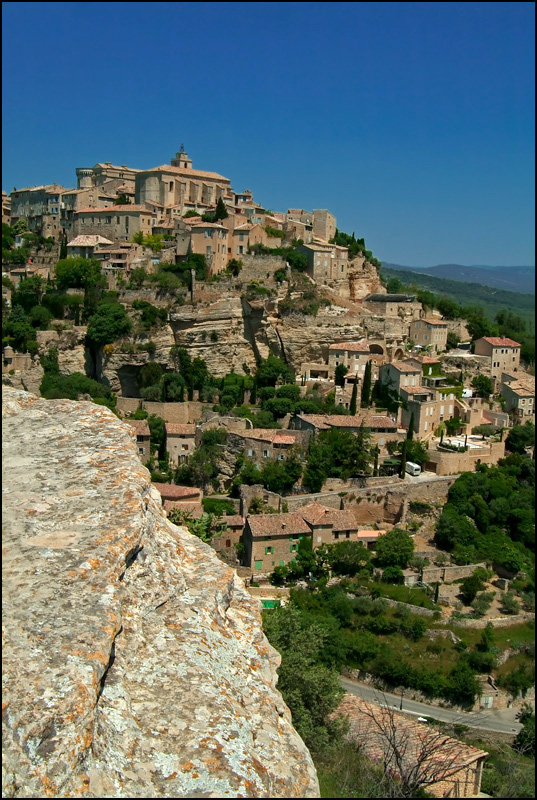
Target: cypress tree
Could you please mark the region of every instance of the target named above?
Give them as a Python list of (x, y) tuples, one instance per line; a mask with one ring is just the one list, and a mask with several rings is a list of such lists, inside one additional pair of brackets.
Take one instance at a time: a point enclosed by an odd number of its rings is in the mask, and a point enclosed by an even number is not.
[(357, 408), (357, 380), (355, 379), (354, 381), (352, 393), (349, 410), (351, 415), (355, 415)]
[(401, 463), (399, 477), (404, 479), (406, 469), (407, 447), (407, 442), (405, 439), (403, 442), (401, 457)]
[(411, 413), (411, 414), (409, 426), (407, 433), (407, 437), (406, 437), (409, 441), (413, 440), (414, 430), (414, 418), (415, 420), (414, 412)]
[(59, 260), (63, 260), (63, 259), (67, 258), (68, 253), (67, 252), (67, 235), (63, 236), (60, 245), (60, 249)]
[(368, 361), (365, 369), (363, 382), (362, 386), (361, 401), (363, 407), (368, 407), (370, 403), (371, 389), (371, 373), (372, 375), (371, 361)]
[(221, 197), (218, 200), (213, 218), (213, 222), (224, 219), (228, 217), (228, 213), (225, 205)]

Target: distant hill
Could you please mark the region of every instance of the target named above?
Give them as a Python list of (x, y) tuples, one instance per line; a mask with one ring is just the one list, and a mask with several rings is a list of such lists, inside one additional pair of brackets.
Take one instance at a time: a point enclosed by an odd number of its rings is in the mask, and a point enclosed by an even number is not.
[(491, 321), (502, 308), (508, 310), (524, 319), (528, 325), (530, 333), (534, 330), (535, 320), (535, 299), (533, 294), (508, 291), (488, 286), (482, 281), (478, 283), (465, 283), (430, 275), (422, 270), (390, 269), (385, 263), (380, 270), (384, 281), (395, 277), (407, 287), (415, 286), (419, 289), (429, 290), (435, 294), (449, 297), (462, 306), (478, 305), (482, 307)]
[(400, 271), (409, 271), (466, 283), (474, 283), (509, 291), (535, 294), (535, 267), (529, 266), (495, 267), (484, 265), (465, 266), (457, 264), (444, 264), (423, 268), (399, 265), (386, 262), (382, 262), (383, 267)]

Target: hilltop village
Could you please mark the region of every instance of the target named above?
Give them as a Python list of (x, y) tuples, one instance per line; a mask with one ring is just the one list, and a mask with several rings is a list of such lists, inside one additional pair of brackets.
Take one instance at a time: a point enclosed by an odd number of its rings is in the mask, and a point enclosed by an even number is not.
[[(448, 298), (384, 283), (379, 262), (361, 237), (338, 230), (336, 217), (327, 209), (266, 209), (249, 190), (235, 192), (228, 177), (196, 169), (182, 146), (170, 163), (146, 171), (107, 163), (76, 169), (77, 187), (35, 186), (3, 194), (2, 318), (3, 322), (3, 385), (51, 400), (93, 401), (84, 414), (96, 416), (95, 406), (107, 407), (120, 419), (141, 464), (148, 468), (161, 513), (208, 543), (267, 609), (292, 605), (310, 626), (312, 614), (325, 615), (327, 651), (337, 653), (329, 666), (384, 687), (468, 709), (521, 708), (534, 691), (532, 637), (534, 615), (532, 478), (535, 411), (535, 371), (516, 336), (521, 321), (506, 311), (493, 323), (476, 307), (461, 308)], [(430, 791), (462, 797), (459, 781), (479, 791), (486, 752), (469, 745), (454, 780), (431, 782)], [(35, 418), (25, 418), (14, 395), (12, 410), (35, 436)], [(355, 730), (366, 713), (357, 702), (353, 708)], [(266, 619), (267, 635), (276, 637), (274, 617)], [(508, 625), (512, 636), (484, 633)], [(101, 419), (98, 438), (104, 453), (106, 432)], [(296, 725), (310, 749), (311, 733)]]

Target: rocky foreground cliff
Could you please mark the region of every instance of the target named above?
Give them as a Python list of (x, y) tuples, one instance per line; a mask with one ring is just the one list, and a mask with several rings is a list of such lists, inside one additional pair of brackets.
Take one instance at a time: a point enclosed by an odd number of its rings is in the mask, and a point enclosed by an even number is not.
[(262, 633), (259, 607), (234, 571), (222, 564), (208, 546), (166, 520), (146, 469), (140, 465), (128, 428), (105, 408), (82, 402), (42, 400), (24, 392), (3, 388), (3, 797), (319, 797), (319, 787), (310, 754), (291, 724), (290, 713), (276, 688), (278, 657)]

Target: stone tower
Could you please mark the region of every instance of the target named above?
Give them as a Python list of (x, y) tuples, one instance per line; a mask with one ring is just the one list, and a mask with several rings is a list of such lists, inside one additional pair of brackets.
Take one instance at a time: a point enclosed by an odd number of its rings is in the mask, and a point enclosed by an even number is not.
[(76, 168), (77, 184), (77, 189), (86, 189), (91, 188), (94, 184), (94, 175), (93, 168)]
[(180, 149), (176, 154), (175, 158), (172, 158), (171, 163), (172, 166), (180, 167), (186, 169), (192, 169), (192, 160), (188, 156), (184, 149), (184, 145), (182, 143)]

